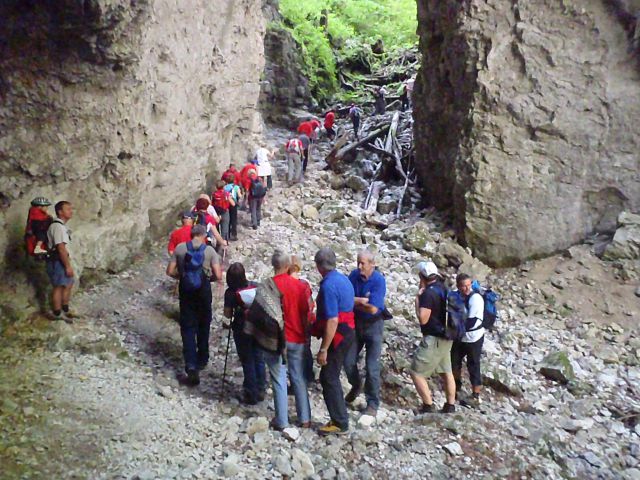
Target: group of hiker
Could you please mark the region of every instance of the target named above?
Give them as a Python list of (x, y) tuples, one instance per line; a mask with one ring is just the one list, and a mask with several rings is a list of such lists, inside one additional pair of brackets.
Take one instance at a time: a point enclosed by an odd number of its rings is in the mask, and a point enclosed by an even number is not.
[[(313, 426), (308, 387), (315, 381), (311, 336), (321, 340), (314, 360), (320, 368), (319, 380), (330, 421), (317, 430), (322, 435), (347, 433), (349, 426), (348, 406), (364, 392), (366, 404), (362, 414), (376, 416), (381, 403), (381, 367), (385, 322), (393, 318), (386, 307), (386, 278), (376, 265), (374, 254), (368, 250), (358, 251), (355, 269), (346, 275), (336, 269), (336, 255), (330, 248), (321, 248), (315, 253), (314, 264), (322, 279), (313, 298), (311, 283), (300, 277), (303, 267), (301, 257), (278, 250), (272, 254), (273, 276), (262, 282), (250, 281), (243, 263), (231, 263), (226, 274), (223, 314), (228, 320), (243, 372), (242, 402), (252, 406), (265, 399), (268, 370), (273, 396), (275, 414), (271, 427), (280, 431), (290, 426), (287, 395), (290, 388), (294, 396), (298, 423), (303, 429)], [(193, 207), (181, 213), (181, 226), (171, 233), (167, 249), (170, 256), (166, 274), (178, 280), (180, 327), (187, 384), (200, 384), (200, 372), (209, 362), (209, 334), (213, 317), (211, 282), (223, 281), (222, 264), (229, 242), (238, 240), (238, 210), (250, 210), (252, 229), (260, 227), (262, 202), (273, 185), (271, 162), (277, 153), (262, 143), (253, 158), (238, 171), (232, 163), (222, 175), (211, 195), (200, 194)], [(437, 411), (426, 379), (436, 373), (442, 377), (446, 401), (439, 412), (452, 413), (462, 385), (462, 364), (466, 360), (472, 393), (459, 401), (463, 406), (479, 406), (482, 381), (480, 362), (485, 331), (496, 320), (495, 295), (462, 272), (456, 277), (456, 289), (448, 291), (435, 263), (426, 260), (418, 265), (418, 292), (415, 299), (415, 312), (423, 337), (413, 354), (410, 373), (421, 402), (415, 413), (425, 414)], [(26, 243), (29, 254), (44, 259), (52, 287), (52, 317), (71, 323), (74, 316), (69, 306), (74, 279), (70, 256), (71, 232), (66, 224), (74, 215), (71, 203), (63, 200), (55, 205), (55, 220), (47, 211), (51, 203), (43, 196), (32, 201), (27, 223)], [(316, 118), (301, 123), (285, 145), (289, 184), (303, 182), (311, 150), (322, 130), (331, 140), (334, 136), (335, 112), (328, 112), (322, 126)], [(348, 111), (357, 137), (361, 111), (354, 103)], [(340, 379), (343, 369), (351, 387), (345, 396)], [(360, 373), (358, 361), (364, 350), (366, 372)]]

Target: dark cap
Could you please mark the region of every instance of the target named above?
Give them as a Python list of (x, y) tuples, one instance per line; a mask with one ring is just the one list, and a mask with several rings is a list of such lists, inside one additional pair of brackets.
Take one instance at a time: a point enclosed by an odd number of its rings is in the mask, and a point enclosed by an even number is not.
[(195, 214), (190, 210), (185, 210), (187, 211), (182, 212), (181, 218), (185, 219), (186, 218), (191, 218), (191, 219), (195, 218)]

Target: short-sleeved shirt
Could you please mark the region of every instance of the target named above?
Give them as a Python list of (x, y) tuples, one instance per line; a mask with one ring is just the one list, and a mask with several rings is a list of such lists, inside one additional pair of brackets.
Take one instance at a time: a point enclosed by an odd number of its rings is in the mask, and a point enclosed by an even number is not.
[(378, 308), (378, 314), (372, 314), (358, 310), (354, 310), (356, 321), (362, 321), (366, 322), (381, 318), (380, 313), (384, 308), (385, 304), (386, 288), (386, 281), (384, 277), (378, 270), (374, 270), (371, 276), (367, 279), (364, 278), (359, 269), (354, 269), (348, 277), (354, 288), (355, 297), (363, 297), (368, 298), (368, 304)]
[(309, 147), (310, 143), (310, 137), (304, 134), (303, 134), (299, 136), (299, 140), (301, 141), (302, 145), (305, 150)]
[(256, 152), (256, 157), (258, 164), (257, 172), (259, 176), (268, 176), (272, 174), (271, 167), (269, 160), (269, 156), (271, 152), (267, 148), (261, 147)]
[(186, 225), (175, 230), (171, 233), (169, 242), (168, 246), (168, 250), (169, 254), (173, 254), (176, 247), (181, 243), (187, 242), (191, 240), (191, 233), (192, 225)]
[(68, 251), (70, 254), (71, 232), (67, 225), (60, 220), (57, 219), (52, 222), (47, 231), (47, 245), (50, 250), (55, 250), (57, 245), (61, 244), (65, 244)]
[(283, 314), (285, 338), (287, 342), (302, 344), (307, 342), (307, 334), (303, 320), (306, 320), (308, 311), (308, 297), (306, 297), (306, 291), (303, 285), (300, 281), (285, 273), (273, 277), (274, 282), (282, 295), (281, 300)]
[[(218, 255), (211, 246), (206, 246), (204, 253), (203, 272), (209, 278), (212, 274), (211, 264), (220, 264), (220, 259)], [(184, 270), (184, 265), (185, 257), (188, 251), (187, 243), (181, 243), (176, 248), (172, 257), (171, 261), (176, 261), (179, 273), (182, 274)], [(198, 246), (194, 245), (194, 249), (198, 249)]]
[(481, 339), (485, 333), (485, 329), (481, 327), (484, 314), (484, 299), (479, 293), (475, 292), (466, 300), (468, 312), (467, 317), (469, 319), (476, 319), (472, 326), (468, 325), (467, 321), (467, 328), (472, 331), (467, 331), (461, 340), (464, 343), (473, 343)]
[(432, 336), (444, 338), (445, 334), (446, 310), (446, 290), (442, 282), (437, 282), (427, 286), (419, 297), (419, 308), (426, 308), (432, 311), (427, 324), (421, 325), (421, 329), (423, 336)]
[(320, 321), (338, 317), (339, 312), (353, 312), (354, 304), (354, 291), (353, 286), (347, 277), (343, 274), (335, 270), (333, 270), (326, 274), (320, 284), (320, 289), (317, 298), (317, 317)]

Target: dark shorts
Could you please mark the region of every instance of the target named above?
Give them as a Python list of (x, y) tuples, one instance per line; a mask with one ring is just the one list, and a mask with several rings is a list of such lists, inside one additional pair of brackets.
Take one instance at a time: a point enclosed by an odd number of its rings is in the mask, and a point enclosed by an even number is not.
[(60, 260), (48, 260), (46, 263), (46, 270), (52, 285), (56, 287), (73, 285), (74, 281), (74, 277), (67, 277), (66, 275), (64, 266)]

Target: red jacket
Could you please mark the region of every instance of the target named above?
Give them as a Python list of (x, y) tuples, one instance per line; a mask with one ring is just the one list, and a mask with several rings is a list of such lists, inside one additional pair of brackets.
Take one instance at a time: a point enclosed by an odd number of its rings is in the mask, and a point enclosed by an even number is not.
[(273, 280), (282, 295), (281, 301), (283, 314), (285, 338), (287, 342), (302, 344), (307, 343), (307, 331), (306, 324), (309, 306), (308, 297), (305, 296), (306, 292), (301, 282), (285, 273), (273, 277)]
[(298, 129), (298, 133), (306, 135), (310, 138), (311, 138), (314, 128), (311, 122), (304, 122), (299, 125)]
[(326, 114), (324, 121), (324, 127), (327, 129), (332, 128), (334, 124), (335, 120), (335, 113), (331, 111)]
[(231, 167), (228, 169), (222, 174), (221, 179), (226, 181), (226, 177), (229, 175), (233, 175), (234, 179), (234, 183), (239, 186), (241, 182), (241, 175), (235, 167)]
[(240, 173), (240, 179), (242, 187), (247, 191), (249, 190), (251, 185), (251, 181), (248, 173), (252, 170), (257, 173), (257, 166), (250, 163), (247, 163), (243, 168)]
[(321, 125), (321, 124), (318, 120), (314, 119), (309, 122), (310, 123), (313, 130), (320, 127)]

